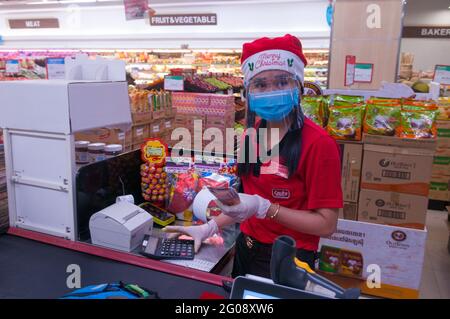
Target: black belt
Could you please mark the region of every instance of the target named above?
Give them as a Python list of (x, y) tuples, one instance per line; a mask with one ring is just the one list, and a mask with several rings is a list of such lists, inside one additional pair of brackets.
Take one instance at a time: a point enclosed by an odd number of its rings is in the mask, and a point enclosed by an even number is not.
[(270, 249), (272, 248), (272, 244), (262, 243), (255, 239), (250, 236), (243, 234), (244, 238), (247, 248), (251, 249), (258, 246), (264, 248)]

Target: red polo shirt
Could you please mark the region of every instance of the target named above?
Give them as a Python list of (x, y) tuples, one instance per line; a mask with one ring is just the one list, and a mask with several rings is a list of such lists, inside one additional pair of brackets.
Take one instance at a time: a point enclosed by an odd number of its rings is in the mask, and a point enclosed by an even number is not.
[[(301, 139), (302, 143), (301, 156), (296, 173), (288, 179), (287, 174), (287, 168), (281, 164), (269, 174), (262, 174), (269, 164), (261, 166), (261, 175), (257, 178), (251, 173), (247, 176), (242, 177), (244, 192), (248, 194), (256, 194), (274, 203), (278, 203), (282, 206), (299, 210), (313, 210), (321, 208), (343, 208), (343, 198), (341, 186), (341, 165), (339, 149), (335, 140), (328, 135), (326, 131), (308, 119), (305, 119)], [(289, 235), (296, 240), (298, 248), (314, 251), (318, 250), (319, 236), (302, 233), (295, 231), (269, 219), (259, 219), (253, 217), (241, 223), (241, 231), (246, 234), (263, 243), (271, 244), (279, 235)]]

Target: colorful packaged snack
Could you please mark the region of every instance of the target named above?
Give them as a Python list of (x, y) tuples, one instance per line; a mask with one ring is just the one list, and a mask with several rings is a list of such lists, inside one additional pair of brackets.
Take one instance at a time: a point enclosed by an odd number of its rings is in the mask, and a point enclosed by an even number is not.
[(301, 105), (304, 115), (318, 125), (322, 127), (324, 126), (322, 103), (322, 97), (305, 96), (306, 97), (303, 97)]
[(336, 139), (343, 140), (361, 140), (361, 134), (362, 120), (364, 105), (353, 105), (355, 106), (335, 107), (335, 106), (330, 108), (330, 115), (327, 126), (327, 130), (330, 135)]
[(406, 138), (422, 139), (423, 138), (435, 138), (437, 134), (436, 124), (437, 110), (401, 110), (401, 132), (400, 136)]
[(339, 95), (335, 95), (332, 99), (332, 106), (346, 106), (350, 104), (359, 104), (364, 103), (364, 97), (362, 96)]
[(364, 133), (375, 135), (380, 135), (393, 136), (397, 133), (400, 126), (401, 116), (401, 109), (400, 105), (392, 104), (378, 105), (380, 104), (367, 104), (366, 109), (363, 125), (363, 129)]

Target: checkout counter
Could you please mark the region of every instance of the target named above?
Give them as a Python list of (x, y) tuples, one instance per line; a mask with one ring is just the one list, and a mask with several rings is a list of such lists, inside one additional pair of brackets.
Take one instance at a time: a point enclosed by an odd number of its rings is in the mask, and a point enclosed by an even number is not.
[[(93, 215), (102, 211), (115, 216), (108, 216), (117, 220), (126, 219), (120, 227), (124, 239), (116, 248), (121, 250), (130, 250), (130, 254), (140, 255), (141, 248), (140, 243), (133, 243), (129, 249), (125, 246), (127, 242), (126, 238), (137, 237), (143, 238), (143, 232), (152, 236), (163, 238), (165, 234), (161, 232), (161, 227), (155, 224), (150, 230), (148, 224), (145, 230), (141, 229), (144, 223), (140, 214), (136, 213), (132, 205), (124, 204), (124, 208), (113, 212), (107, 208), (116, 203), (116, 198), (125, 195), (132, 195), (136, 205), (143, 203), (140, 186), (140, 166), (142, 162), (139, 149), (96, 163), (85, 165), (79, 169), (76, 176), (77, 226), (77, 240), (86, 243), (92, 243), (89, 223)], [(235, 240), (239, 233), (239, 225), (233, 225), (222, 229), (222, 236), (224, 240), (224, 246), (203, 245), (193, 260), (160, 260), (164, 263), (169, 263), (207, 272), (219, 273), (231, 257)], [(175, 224), (181, 225), (185, 222), (176, 220)]]

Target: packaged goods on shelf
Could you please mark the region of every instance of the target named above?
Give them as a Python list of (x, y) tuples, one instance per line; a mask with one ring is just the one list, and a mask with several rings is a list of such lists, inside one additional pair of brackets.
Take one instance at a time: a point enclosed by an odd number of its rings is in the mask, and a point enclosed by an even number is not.
[(362, 119), (364, 110), (364, 105), (354, 104), (355, 105), (337, 106), (331, 106), (329, 110), (329, 117), (327, 126), (327, 130), (330, 135), (336, 139), (345, 140), (361, 140)]
[(367, 104), (366, 109), (365, 115), (363, 123), (363, 129), (364, 133), (372, 134), (377, 135), (384, 135), (391, 136), (398, 135), (398, 131), (400, 127), (401, 117), (401, 105), (393, 103), (391, 104), (376, 102), (378, 101), (369, 100)]
[(436, 138), (437, 134), (436, 127), (436, 117), (437, 113), (436, 110), (401, 110), (401, 137), (408, 138)]
[[(403, 299), (418, 298), (424, 260), (427, 231), (422, 230), (339, 219), (337, 227), (337, 231), (328, 238), (321, 238), (320, 244), (319, 271), (334, 282), (346, 288), (360, 288), (364, 294), (388, 298)], [(374, 273), (374, 265), (379, 266), (381, 286), (376, 288), (367, 285)]]
[(184, 84), (185, 88), (185, 91), (191, 92), (206, 93), (213, 93), (219, 90), (218, 89), (218, 88), (205, 81), (200, 77), (199, 76), (195, 76), (193, 77), (186, 77), (185, 80)]
[(439, 111), (437, 116), (437, 120), (450, 120), (450, 97), (440, 97), (438, 101), (438, 109)]
[(234, 76), (222, 76), (217, 79), (231, 86), (235, 89), (239, 89), (243, 87), (244, 85), (242, 78), (241, 78)]
[(437, 147), (443, 149), (449, 149), (450, 147), (450, 121), (437, 121), (436, 125), (437, 127)]
[(324, 107), (323, 98), (320, 96), (306, 96), (302, 98), (301, 105), (304, 115), (318, 125), (322, 127), (326, 126), (326, 113)]

